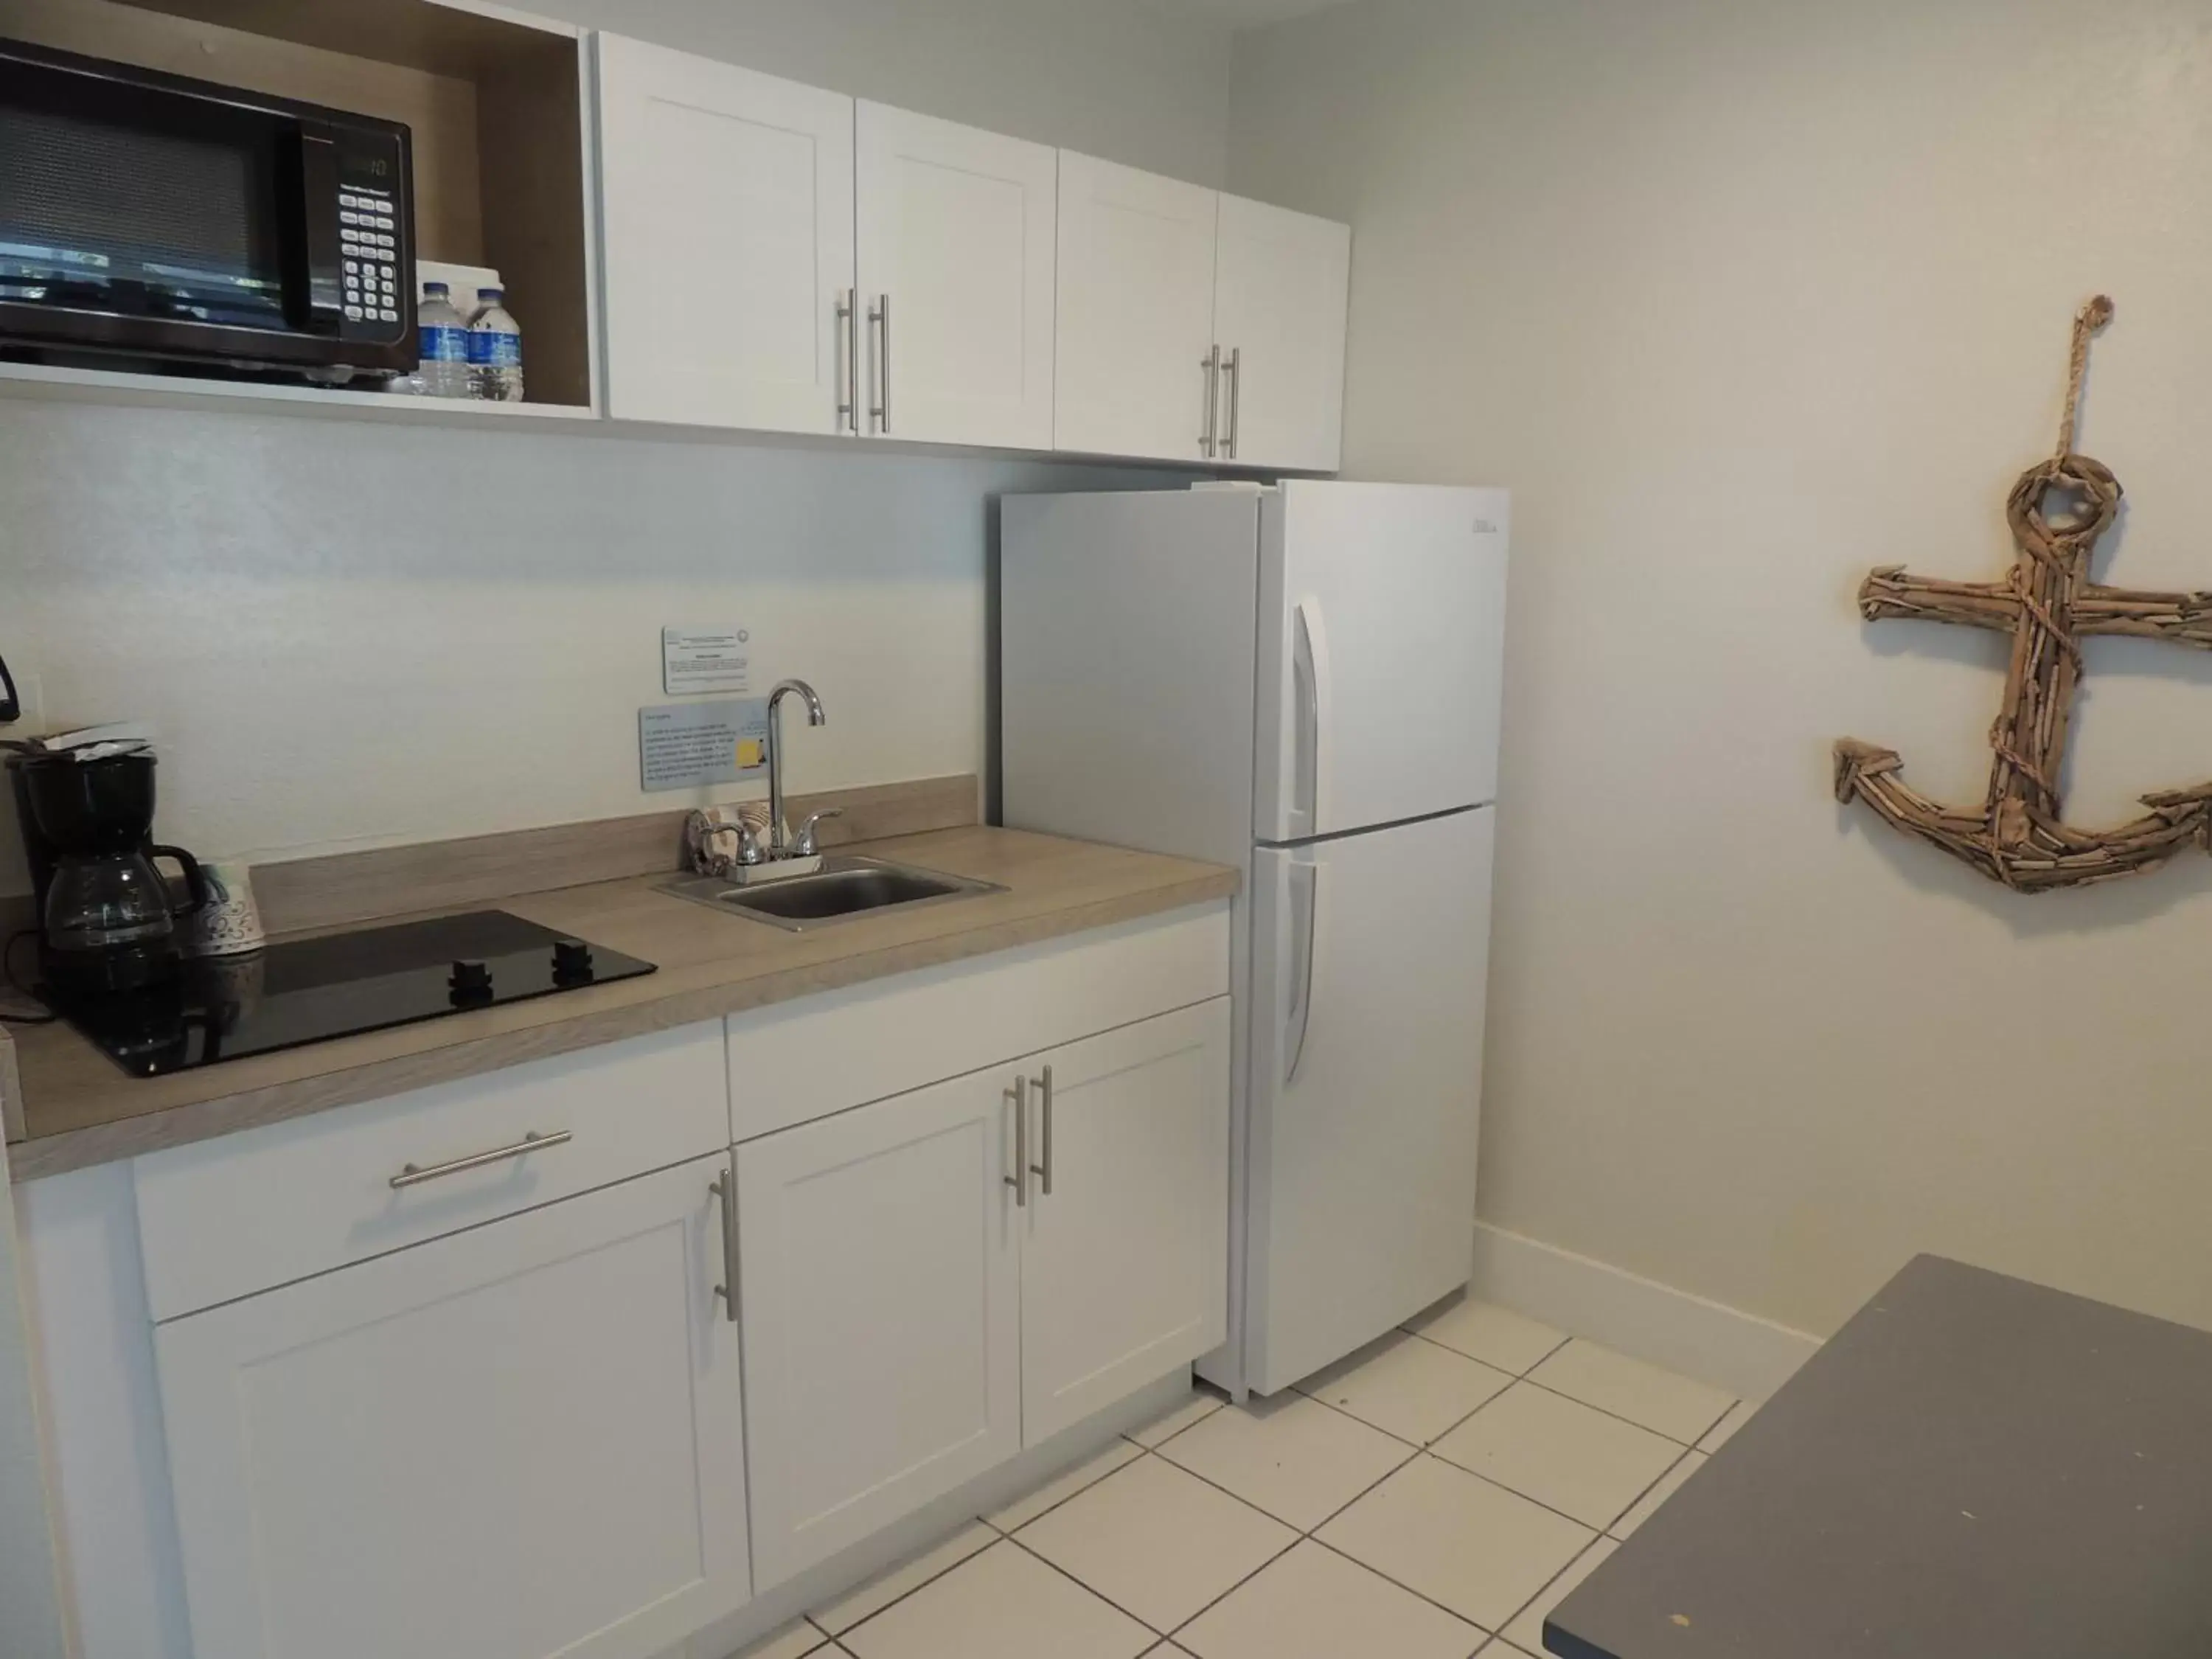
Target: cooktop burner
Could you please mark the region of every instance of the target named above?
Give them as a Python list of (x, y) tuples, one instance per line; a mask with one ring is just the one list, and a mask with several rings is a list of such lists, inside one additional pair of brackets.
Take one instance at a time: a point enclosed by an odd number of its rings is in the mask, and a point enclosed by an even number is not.
[(251, 956), (188, 961), (177, 981), (128, 994), (71, 999), (41, 991), (51, 1006), (128, 1073), (150, 1077), (640, 976), (656, 971), (655, 965), (563, 935), (503, 911), (483, 911), (270, 945)]

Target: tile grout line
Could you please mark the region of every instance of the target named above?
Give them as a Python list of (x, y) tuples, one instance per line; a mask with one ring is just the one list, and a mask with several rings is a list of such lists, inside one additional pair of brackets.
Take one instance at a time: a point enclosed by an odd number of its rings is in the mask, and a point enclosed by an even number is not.
[(1312, 1536), (1310, 1540), (1317, 1547), (1373, 1575), (1416, 1599), (1435, 1607), (1482, 1633), (1486, 1640), (1497, 1634), (1481, 1623), (1455, 1609), (1449, 1607), (1429, 1595), (1400, 1581), (1381, 1569), (1318, 1536)]
[[(1481, 1364), (1563, 1399), (1566, 1399), (1637, 1427), (1693, 1449), (1699, 1449), (1699, 1443), (1723, 1421), (1731, 1411), (1745, 1402), (1740, 1398), (1731, 1400), (1729, 1405), (1726, 1407), (1692, 1439), (1686, 1441), (1678, 1437), (1567, 1392), (1540, 1380), (1534, 1375), (1539, 1369), (1574, 1341), (1592, 1340), (1578, 1337), (1571, 1333), (1564, 1336), (1524, 1371), (1515, 1371), (1492, 1360), (1486, 1360), (1428, 1337), (1420, 1332), (1401, 1326), (1397, 1328), (1409, 1335), (1468, 1359)], [(1699, 1382), (1699, 1379), (1685, 1377), (1684, 1382)], [(1622, 1355), (1624, 1358), (1634, 1359), (1633, 1355)], [(1700, 1382), (1699, 1386), (1711, 1389), (1711, 1385)], [(1663, 1370), (1667, 1368), (1656, 1366), (1651, 1369)], [(1592, 1346), (1604, 1346), (1593, 1341)], [(1680, 1373), (1668, 1373), (1677, 1376)]]
[(1423, 1449), (1411, 1445), (1395, 1437), (1386, 1437), (1405, 1449), (1407, 1455), (1346, 1503), (1330, 1512), (1312, 1529), (1303, 1529), (1210, 1478), (1163, 1456), (1161, 1461), (1254, 1510), (1279, 1525), (1289, 1528), (1302, 1538), (1311, 1535), (1311, 1531), (1335, 1518), (1341, 1512), (1420, 1455)]
[[(1668, 1442), (1677, 1448), (1677, 1455), (1658, 1478), (1638, 1493), (1636, 1497), (1608, 1522), (1606, 1527), (1593, 1528), (1590, 1523), (1578, 1516), (1569, 1514), (1502, 1480), (1487, 1475), (1480, 1471), (1469, 1468), (1451, 1459), (1443, 1457), (1435, 1449), (1444, 1439), (1449, 1437), (1511, 1391), (1512, 1383), (1499, 1390), (1458, 1419), (1441, 1435), (1432, 1441), (1419, 1444), (1407, 1441), (1402, 1437), (1393, 1434), (1357, 1416), (1343, 1407), (1334, 1406), (1328, 1401), (1309, 1395), (1305, 1397), (1339, 1413), (1396, 1441), (1399, 1444), (1413, 1446), (1415, 1455), (1426, 1455), (1450, 1468), (1468, 1474), (1540, 1507), (1588, 1530), (1594, 1530), (1601, 1536), (1608, 1535), (1607, 1529), (1642, 1500), (1644, 1496), (1672, 1471), (1691, 1452), (1697, 1449), (1693, 1446), (1687, 1446), (1668, 1436), (1661, 1435), (1657, 1431), (1650, 1429), (1644, 1425), (1635, 1424), (1602, 1409), (1551, 1389), (1546, 1389), (1540, 1384), (1534, 1384), (1540, 1390), (1572, 1403), (1583, 1406), (1587, 1408), (1644, 1431)], [(1333, 1520), (1346, 1509), (1374, 1489), (1374, 1486), (1382, 1484), (1379, 1480), (1347, 1503), (1319, 1524), (1326, 1525), (1329, 1520)], [(1407, 1458), (1389, 1473), (1395, 1474), (1413, 1459)], [(1516, 1382), (1528, 1382), (1528, 1378), (1524, 1376), (1516, 1378)], [(1387, 1474), (1382, 1479), (1389, 1478)]]
[[(1492, 1362), (1480, 1359), (1423, 1336), (1419, 1333), (1400, 1326), (1399, 1330), (1405, 1335), (1429, 1345), (1495, 1371), (1509, 1379), (1506, 1384), (1447, 1426), (1445, 1430), (1432, 1439), (1418, 1442), (1409, 1440), (1405, 1437), (1360, 1416), (1348, 1408), (1318, 1395), (1308, 1392), (1302, 1384), (1292, 1384), (1292, 1389), (1304, 1398), (1337, 1412), (1403, 1444), (1413, 1446), (1418, 1451), (1426, 1451), (1456, 1431), (1485, 1408), (1510, 1391), (1515, 1383), (1529, 1380), (1527, 1372), (1516, 1372)], [(1534, 1364), (1539, 1366), (1575, 1338), (1571, 1336), (1562, 1338), (1560, 1341)], [(1545, 1389), (1546, 1392), (1557, 1393), (1556, 1390)], [(1592, 1410), (1602, 1410), (1593, 1406)], [(1564, 1399), (1572, 1397), (1561, 1395)]]
[[(1096, 1587), (1078, 1577), (1073, 1572), (1053, 1561), (1012, 1534), (1003, 1540), (1091, 1595), (1115, 1609), (1159, 1640), (1166, 1639), (1167, 1633), (1115, 1601)], [(1140, 1651), (1150, 1653), (1148, 1648)]]
[[(1519, 1379), (1522, 1382), (1560, 1399), (1565, 1400), (1656, 1436), (1686, 1449), (1696, 1449), (1696, 1439), (1686, 1440), (1613, 1411), (1543, 1382), (1531, 1375)], [(1710, 1426), (1698, 1436), (1711, 1432)]]
[(1401, 1445), (1408, 1446), (1418, 1451), (1425, 1449), (1424, 1443), (1411, 1441), (1405, 1437), (1361, 1417), (1346, 1407), (1316, 1395), (1308, 1394), (1294, 1387), (1292, 1392), (1296, 1392), (1299, 1397), (1343, 1416), (1389, 1438)]
[(1572, 1334), (1565, 1334), (1526, 1369), (1517, 1370), (1513, 1368), (1452, 1346), (1410, 1327), (1401, 1325), (1395, 1328), (1411, 1337), (1515, 1377), (1524, 1377), (1576, 1339)]
[[(1264, 1564), (1252, 1574), (1240, 1580), (1179, 1625), (1169, 1633), (1171, 1638), (1176, 1633), (1185, 1630), (1213, 1607), (1248, 1583), (1261, 1571), (1296, 1547), (1298, 1542), (1311, 1542), (1367, 1571), (1375, 1572), (1377, 1577), (1409, 1594), (1434, 1606), (1480, 1631), (1484, 1628), (1474, 1621), (1465, 1619), (1464, 1615), (1455, 1613), (1407, 1586), (1401, 1584), (1395, 1579), (1340, 1550), (1335, 1548), (1317, 1536), (1320, 1528), (1326, 1526), (1359, 1501), (1406, 1468), (1409, 1466), (1423, 1455), (1423, 1449), (1417, 1447), (1409, 1447), (1409, 1455), (1334, 1510), (1331, 1511), (1312, 1528), (1299, 1532), (1298, 1537)], [(1233, 1498), (1238, 1496), (1224, 1488), (1220, 1487), (1203, 1475), (1196, 1475), (1195, 1472), (1187, 1470), (1183, 1472), (1193, 1474), (1194, 1477)], [(1399, 1445), (1409, 1444), (1395, 1436), (1388, 1437), (1398, 1441)], [(1246, 1502), (1249, 1507), (1258, 1508), (1254, 1504), (1249, 1504), (1249, 1501), (1239, 1498), (1239, 1502)], [(1270, 1519), (1277, 1519), (1280, 1524), (1288, 1525), (1291, 1523), (1279, 1522), (1279, 1518), (1270, 1516)], [(1162, 1461), (1172, 1462), (1171, 1459)], [(1268, 1513), (1261, 1510), (1262, 1514)], [(1479, 1647), (1474, 1651), (1480, 1652)], [(1323, 1404), (1327, 1402), (1316, 1401)]]
[[(1038, 1551), (1024, 1543), (1013, 1534), (1000, 1534), (1002, 1540), (1012, 1543), (1027, 1553), (1089, 1593), (1133, 1620), (1140, 1626), (1164, 1640), (1171, 1639), (1174, 1630), (1183, 1628), (1224, 1597), (1239, 1589), (1301, 1540), (1305, 1534), (1298, 1534), (1288, 1545), (1273, 1553), (1250, 1573), (1243, 1577), (1196, 1613), (1169, 1630), (1162, 1630), (1106, 1595), (1096, 1587), (1078, 1577), (1073, 1572), (1045, 1557)], [(1134, 1467), (1146, 1457), (1158, 1457), (1162, 1463), (1209, 1486), (1277, 1525), (1289, 1527), (1291, 1523), (1285, 1522), (1255, 1504), (1235, 1493), (1164, 1457), (1160, 1457), (1157, 1449), (1139, 1446), (1139, 1455), (1130, 1459), (1084, 1488), (1083, 1492), (1091, 1491), (1115, 1474)], [(1194, 1423), (1178, 1431), (1178, 1435), (1197, 1426)], [(1048, 1510), (1032, 1518), (1032, 1522), (1053, 1511)], [(1164, 1446), (1177, 1436), (1170, 1436), (1160, 1443)], [(1078, 1492), (1063, 1500), (1063, 1504), (1083, 1493)], [(1055, 1504), (1052, 1508), (1056, 1510), (1062, 1505)], [(1031, 1522), (1024, 1522), (1024, 1529)], [(1210, 1418), (1215, 1413), (1208, 1413), (1206, 1417)], [(1200, 1419), (1200, 1423), (1207, 1419)], [(1291, 1529), (1296, 1534), (1294, 1526)]]
[(1607, 1524), (1601, 1535), (1613, 1538), (1616, 1544), (1626, 1540), (1612, 1533), (1612, 1528), (1617, 1525), (1669, 1479), (1691, 1457), (1698, 1454), (1693, 1446), (1683, 1451), (1672, 1463)]
[[(848, 1634), (876, 1619), (930, 1585), (975, 1559), (1000, 1541), (1007, 1541), (1009, 1535), (1002, 1533), (979, 1516), (975, 1518), (975, 1522), (982, 1525), (986, 1530), (994, 1534), (993, 1540), (909, 1588), (862, 1618), (848, 1626), (842, 1632), (831, 1632), (811, 1613), (804, 1615), (805, 1622), (823, 1632), (832, 1644), (841, 1644), (842, 1635)], [(938, 1547), (958, 1536), (960, 1532), (956, 1531), (941, 1541)], [(894, 1565), (878, 1577), (886, 1577), (900, 1569), (900, 1565)], [(853, 1594), (867, 1587), (863, 1584), (847, 1595)], [(912, 1561), (900, 1565), (910, 1565)], [(925, 1550), (921, 1555), (930, 1553)], [(964, 1524), (959, 1530), (965, 1530)]]
[[(1012, 1538), (1016, 1532), (1059, 1509), (1141, 1460), (1142, 1456), (1148, 1455), (1149, 1449), (1129, 1439), (1126, 1435), (1116, 1437), (1135, 1447), (1137, 1455), (1126, 1459), (1109, 1469), (1025, 1519), (1016, 1527), (1011, 1528), (1000, 1527), (988, 1516), (980, 1516), (975, 1517), (980, 1522), (1002, 1538)], [(1106, 1449), (1103, 1448), (1090, 1462), (1103, 1455)], [(1056, 1479), (1063, 1478), (1075, 1470), (1070, 1469)], [(1010, 1504), (1001, 1506), (1001, 1510), (1013, 1506)]]
[(1617, 1545), (1620, 1540), (1609, 1540), (1605, 1534), (1601, 1533), (1546, 1581), (1543, 1585), (1505, 1620), (1496, 1633), (1498, 1640), (1512, 1646), (1504, 1632), (1505, 1629), (1536, 1605), (1551, 1589), (1601, 1541), (1613, 1541)]

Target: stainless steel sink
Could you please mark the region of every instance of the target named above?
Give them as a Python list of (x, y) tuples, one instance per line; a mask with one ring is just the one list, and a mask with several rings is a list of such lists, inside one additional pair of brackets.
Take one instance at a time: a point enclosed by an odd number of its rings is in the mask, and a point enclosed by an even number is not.
[(993, 884), (858, 856), (825, 855), (817, 872), (778, 879), (756, 880), (742, 887), (720, 878), (690, 876), (664, 884), (663, 890), (676, 896), (739, 914), (791, 932), (802, 932), (896, 907), (909, 908), (1006, 890)]

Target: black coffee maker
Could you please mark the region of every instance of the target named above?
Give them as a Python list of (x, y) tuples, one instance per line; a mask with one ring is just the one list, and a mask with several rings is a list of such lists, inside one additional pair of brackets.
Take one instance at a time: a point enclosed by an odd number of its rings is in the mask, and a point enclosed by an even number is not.
[[(147, 747), (112, 750), (88, 759), (68, 750), (12, 757), (7, 764), (33, 881), (42, 945), (42, 972), (47, 990), (58, 998), (75, 999), (124, 993), (163, 983), (177, 976), (180, 964), (177, 924), (210, 902), (209, 885), (197, 861), (183, 849), (153, 842), (156, 758)], [(158, 857), (173, 860), (183, 872), (183, 899), (154, 864)]]

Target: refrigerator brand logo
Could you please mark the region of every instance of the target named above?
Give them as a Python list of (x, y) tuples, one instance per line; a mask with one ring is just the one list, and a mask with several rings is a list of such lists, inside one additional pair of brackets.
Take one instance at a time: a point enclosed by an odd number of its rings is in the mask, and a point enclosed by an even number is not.
[(1480, 535), (1494, 535), (1499, 533), (1499, 527), (1493, 522), (1486, 519), (1477, 519), (1474, 524), (1474, 533)]

